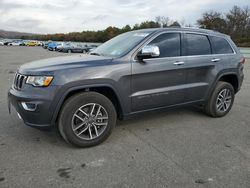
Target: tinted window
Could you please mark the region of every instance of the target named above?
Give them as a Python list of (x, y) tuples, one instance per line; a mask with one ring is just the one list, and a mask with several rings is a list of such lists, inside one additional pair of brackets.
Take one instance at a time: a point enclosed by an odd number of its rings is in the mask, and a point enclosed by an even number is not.
[(203, 35), (195, 34), (186, 34), (186, 38), (187, 44), (185, 45), (186, 51), (186, 55), (202, 55), (211, 54), (211, 48), (210, 43), (207, 36)]
[(169, 57), (180, 56), (180, 34), (176, 33), (165, 33), (167, 34), (163, 34), (157, 37), (147, 45), (155, 45), (159, 47), (160, 49), (160, 57)]
[(227, 41), (228, 40), (223, 39), (225, 38), (211, 36), (210, 38), (211, 38), (212, 43), (214, 52), (212, 53), (219, 54), (224, 54), (233, 53), (233, 51), (231, 47)]

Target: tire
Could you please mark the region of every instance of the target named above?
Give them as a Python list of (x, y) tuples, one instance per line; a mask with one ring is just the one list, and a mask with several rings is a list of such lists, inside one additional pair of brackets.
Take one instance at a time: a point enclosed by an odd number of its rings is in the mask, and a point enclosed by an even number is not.
[[(94, 92), (86, 92), (77, 94), (67, 99), (62, 108), (61, 112), (59, 116), (59, 121), (58, 128), (61, 135), (66, 141), (76, 146), (81, 147), (88, 147), (97, 145), (103, 142), (108, 138), (112, 131), (116, 123), (117, 116), (115, 108), (112, 102), (108, 98), (101, 94)], [(94, 116), (92, 119), (92, 111)], [(88, 113), (88, 116), (84, 115)], [(96, 121), (93, 120), (96, 118)]]
[[(205, 112), (210, 116), (215, 117), (222, 117), (226, 115), (231, 109), (234, 101), (235, 93), (233, 86), (229, 83), (221, 81), (219, 81), (216, 86), (210, 98), (206, 104), (204, 108)], [(223, 103), (221, 106), (221, 101), (223, 101)], [(224, 100), (222, 99), (223, 95), (224, 96)]]

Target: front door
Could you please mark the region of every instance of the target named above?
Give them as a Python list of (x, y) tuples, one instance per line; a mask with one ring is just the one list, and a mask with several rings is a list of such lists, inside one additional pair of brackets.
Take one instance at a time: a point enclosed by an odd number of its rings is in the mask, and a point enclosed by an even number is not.
[(132, 69), (131, 90), (131, 94), (132, 112), (141, 111), (162, 107), (170, 106), (178, 104), (183, 103), (186, 87), (186, 79), (185, 62), (181, 55), (181, 33), (163, 33), (158, 36), (147, 45), (155, 45), (159, 47), (160, 51), (160, 56), (156, 58), (145, 59), (142, 61), (132, 61)]

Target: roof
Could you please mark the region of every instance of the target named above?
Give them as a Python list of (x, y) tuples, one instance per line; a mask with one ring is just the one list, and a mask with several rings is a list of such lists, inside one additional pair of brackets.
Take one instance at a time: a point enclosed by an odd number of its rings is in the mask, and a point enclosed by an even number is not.
[(217, 31), (205, 29), (195, 28), (179, 27), (167, 27), (165, 28), (156, 28), (142, 29), (138, 31), (141, 31), (154, 32), (171, 31), (179, 31), (196, 32), (206, 34), (220, 35), (225, 36), (227, 35), (222, 33), (221, 33)]

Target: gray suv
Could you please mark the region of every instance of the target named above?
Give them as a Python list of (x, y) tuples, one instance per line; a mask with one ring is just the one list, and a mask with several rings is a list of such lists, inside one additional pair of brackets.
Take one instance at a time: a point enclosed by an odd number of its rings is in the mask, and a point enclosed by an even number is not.
[(38, 128), (57, 126), (63, 138), (70, 143), (81, 147), (94, 146), (104, 141), (111, 133), (116, 123), (117, 118), (124, 119), (143, 112), (193, 104), (203, 106), (205, 112), (212, 117), (222, 117), (229, 112), (233, 104), (235, 94), (240, 90), (243, 79), (243, 66), (245, 60), (229, 36), (213, 31), (199, 29), (181, 28), (163, 28), (161, 29), (148, 29), (129, 32), (120, 35), (103, 44), (87, 55), (60, 57), (36, 61), (22, 65), (16, 73), (13, 84), (8, 94), (9, 98), (9, 108), (13, 105), (24, 123), (30, 126)]

